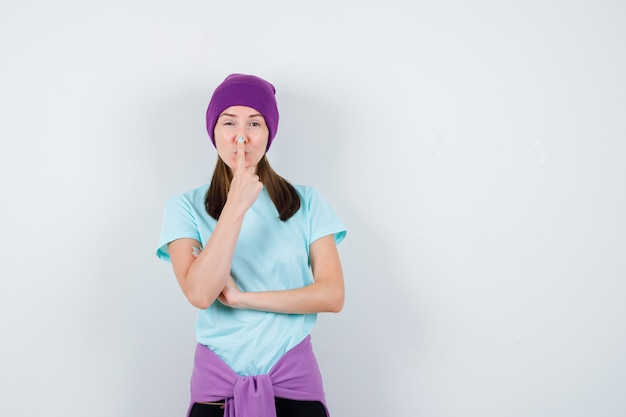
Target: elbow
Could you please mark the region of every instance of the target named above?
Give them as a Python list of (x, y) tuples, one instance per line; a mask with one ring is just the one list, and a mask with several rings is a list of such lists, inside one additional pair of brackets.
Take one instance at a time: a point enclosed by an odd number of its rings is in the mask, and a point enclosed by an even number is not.
[(198, 309), (204, 310), (210, 307), (211, 303), (204, 300), (195, 301), (189, 300), (192, 305), (193, 306)]
[(343, 308), (343, 304), (336, 304), (338, 305), (331, 306), (328, 311), (328, 312), (333, 313), (337, 313), (341, 312)]
[(188, 300), (192, 306), (198, 309), (204, 310), (210, 307), (211, 303), (206, 300), (204, 300), (188, 298)]
[(334, 313), (338, 313), (342, 311), (344, 304), (343, 300), (342, 302), (338, 302), (332, 305), (329, 311), (329, 312)]
[(208, 308), (211, 306), (215, 299), (212, 299), (204, 294), (192, 293), (187, 293), (186, 296), (191, 305), (199, 309), (203, 310)]
[(326, 311), (333, 313), (337, 313), (341, 312), (344, 306), (345, 300), (345, 294), (342, 288), (341, 290), (336, 290), (330, 295), (328, 300), (329, 302), (327, 308), (329, 309)]

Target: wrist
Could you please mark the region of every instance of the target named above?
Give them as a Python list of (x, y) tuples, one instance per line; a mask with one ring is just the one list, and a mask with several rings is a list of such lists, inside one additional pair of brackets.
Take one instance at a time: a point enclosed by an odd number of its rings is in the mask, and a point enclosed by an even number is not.
[(247, 208), (240, 204), (237, 204), (227, 200), (223, 208), (220, 218), (224, 217), (229, 218), (235, 221), (241, 221), (245, 215)]
[(237, 298), (236, 302), (237, 306), (236, 308), (243, 309), (250, 309), (251, 307), (249, 300), (252, 293), (240, 291)]

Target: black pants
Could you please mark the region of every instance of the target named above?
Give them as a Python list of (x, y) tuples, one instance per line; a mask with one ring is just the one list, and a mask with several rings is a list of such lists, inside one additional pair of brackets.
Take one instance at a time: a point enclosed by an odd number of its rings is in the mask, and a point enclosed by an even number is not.
[[(277, 417), (327, 417), (323, 405), (317, 401), (301, 401), (279, 398), (275, 398), (276, 410)], [(224, 413), (223, 406), (212, 404), (207, 404), (195, 403), (192, 408), (189, 417), (223, 417)]]

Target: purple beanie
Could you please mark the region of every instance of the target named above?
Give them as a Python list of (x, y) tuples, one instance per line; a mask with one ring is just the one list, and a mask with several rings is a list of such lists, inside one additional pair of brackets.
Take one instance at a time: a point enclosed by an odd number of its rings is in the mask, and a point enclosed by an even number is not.
[(209, 136), (215, 147), (214, 129), (220, 114), (229, 107), (239, 105), (254, 108), (262, 114), (269, 129), (269, 136), (266, 150), (268, 150), (276, 134), (278, 126), (279, 116), (275, 94), (275, 89), (272, 84), (258, 77), (252, 75), (236, 74), (231, 74), (216, 88), (210, 101), (206, 114), (206, 125)]

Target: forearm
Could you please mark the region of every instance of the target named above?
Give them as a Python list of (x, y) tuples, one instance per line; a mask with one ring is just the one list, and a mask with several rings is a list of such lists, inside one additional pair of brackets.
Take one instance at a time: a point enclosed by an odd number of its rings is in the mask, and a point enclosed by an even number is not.
[(247, 292), (241, 293), (239, 302), (237, 307), (241, 308), (291, 314), (304, 314), (324, 312), (339, 312), (343, 308), (344, 300), (344, 289), (343, 284), (339, 285), (335, 283), (325, 282), (317, 282), (301, 288), (286, 290), (258, 292)]
[(244, 214), (225, 207), (211, 236), (202, 250), (190, 264), (189, 268), (181, 285), (186, 296), (193, 305), (199, 308), (208, 308), (220, 294), (230, 277), (232, 261)]
[[(305, 287), (287, 290), (258, 292), (239, 293), (238, 289), (233, 287), (232, 294), (235, 307), (282, 313), (301, 314), (324, 312), (338, 312), (343, 308), (345, 293), (343, 274), (336, 246), (332, 234), (316, 241), (310, 246), (311, 265), (314, 278), (314, 283)], [(228, 303), (230, 301), (223, 293), (220, 297)], [(230, 295), (229, 287), (227, 286), (225, 294)]]

